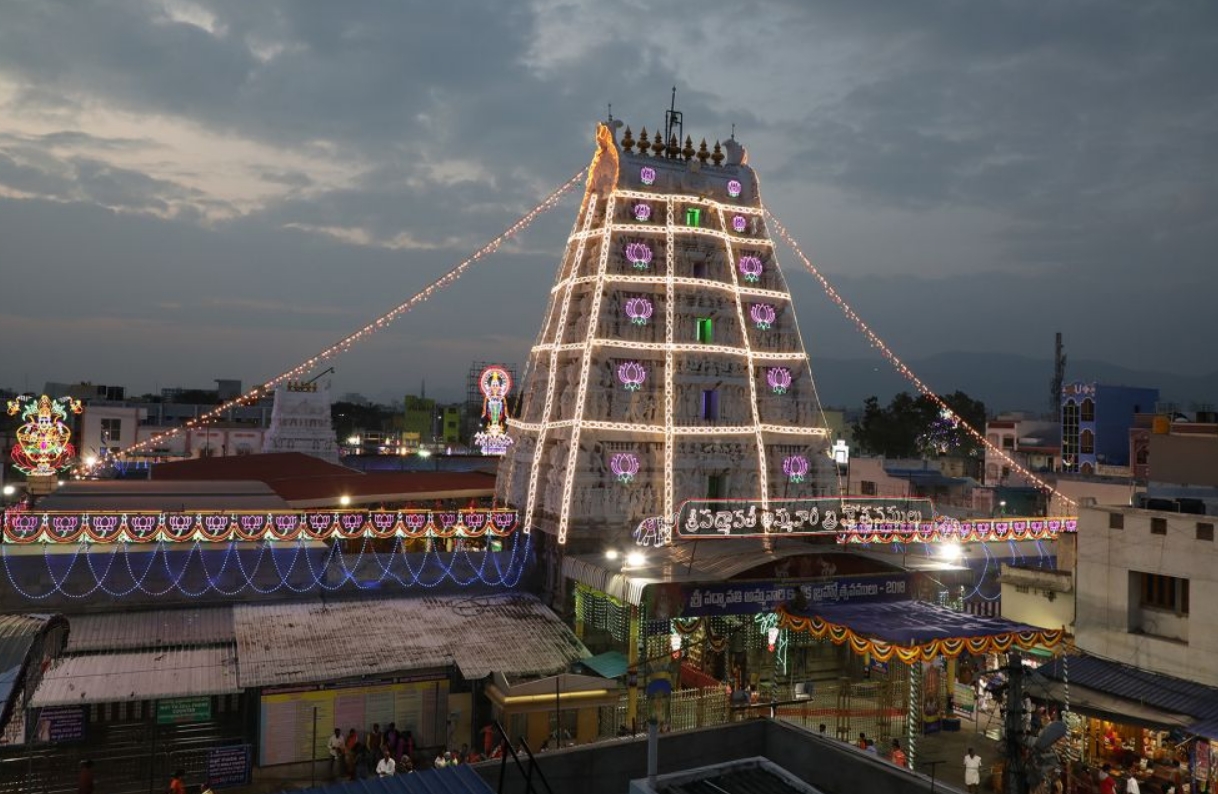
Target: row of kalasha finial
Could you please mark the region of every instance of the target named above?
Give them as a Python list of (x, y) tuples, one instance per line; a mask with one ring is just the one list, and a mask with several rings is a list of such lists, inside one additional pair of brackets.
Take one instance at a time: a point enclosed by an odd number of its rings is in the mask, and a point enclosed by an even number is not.
[[(675, 134), (671, 136), (667, 145), (663, 141), (658, 130), (649, 146), (648, 132), (644, 126), (637, 142), (639, 154), (646, 155), (649, 149), (652, 155), (657, 157), (664, 156), (670, 159), (683, 159), (687, 161), (695, 157), (704, 164), (710, 159), (715, 166), (720, 166), (725, 158), (719, 140), (714, 143), (713, 152), (708, 151), (707, 141), (703, 138), (697, 151), (693, 148), (691, 137), (687, 136), (682, 149)], [(632, 153), (636, 142), (629, 127), (627, 126), (621, 144), (627, 153)]]

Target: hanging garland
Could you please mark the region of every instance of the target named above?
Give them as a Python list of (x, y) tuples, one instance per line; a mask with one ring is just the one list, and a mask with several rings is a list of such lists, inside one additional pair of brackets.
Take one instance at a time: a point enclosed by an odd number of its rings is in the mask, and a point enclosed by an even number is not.
[(305, 538), (310, 540), (372, 538), (482, 537), (487, 535), (505, 537), (513, 533), (518, 526), (518, 512), (506, 509), (466, 509), (458, 510), (343, 511), (248, 511), (169, 513), (145, 511), (80, 513), (37, 512), (4, 512), (3, 517), (4, 540), (19, 544), (39, 542), (58, 543), (188, 542), (201, 540), (211, 542), (276, 540), (289, 541)]
[(778, 627), (808, 633), (817, 638), (827, 638), (837, 645), (847, 645), (855, 655), (868, 654), (879, 661), (886, 662), (894, 658), (909, 665), (917, 661), (929, 661), (941, 656), (953, 658), (965, 653), (976, 656), (991, 653), (1004, 653), (1013, 647), (1024, 649), (1039, 647), (1051, 649), (1062, 643), (1063, 630), (1037, 630), (1022, 632), (1010, 632), (988, 636), (937, 639), (917, 645), (905, 646), (860, 636), (847, 626), (830, 623), (817, 616), (806, 617), (792, 614), (781, 606), (776, 610), (779, 617)]

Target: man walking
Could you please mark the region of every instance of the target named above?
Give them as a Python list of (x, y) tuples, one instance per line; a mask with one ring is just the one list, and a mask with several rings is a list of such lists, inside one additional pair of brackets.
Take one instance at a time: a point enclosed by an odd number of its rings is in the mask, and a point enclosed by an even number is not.
[(981, 758), (975, 754), (973, 748), (969, 747), (964, 758), (965, 784), (970, 794), (978, 794), (980, 783)]

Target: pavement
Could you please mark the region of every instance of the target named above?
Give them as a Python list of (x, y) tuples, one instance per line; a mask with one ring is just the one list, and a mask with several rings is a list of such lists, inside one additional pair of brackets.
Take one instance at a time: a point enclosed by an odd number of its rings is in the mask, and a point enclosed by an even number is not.
[(1000, 716), (982, 713), (978, 721), (961, 715), (959, 731), (940, 732), (919, 737), (915, 748), (914, 769), (959, 790), (965, 791), (963, 759), (970, 747), (982, 758), (982, 791), (992, 790), (990, 772), (994, 764), (1002, 760), (1001, 745), (997, 739)]

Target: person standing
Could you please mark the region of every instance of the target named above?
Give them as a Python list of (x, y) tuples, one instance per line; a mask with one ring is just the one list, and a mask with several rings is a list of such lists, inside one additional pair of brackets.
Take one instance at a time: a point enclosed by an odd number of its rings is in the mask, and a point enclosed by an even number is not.
[(89, 759), (83, 759), (80, 763), (80, 769), (78, 779), (78, 794), (94, 794), (95, 786), (93, 768), (93, 762)]
[(900, 767), (904, 768), (908, 767), (907, 757), (900, 745), (899, 739), (893, 738), (890, 756), (892, 763)]
[(333, 734), (328, 741), (327, 745), (330, 755), (330, 776), (334, 778), (337, 774), (341, 774), (342, 768), (341, 758), (345, 750), (345, 745), (342, 738), (340, 728), (335, 728)]
[(186, 794), (185, 780), (185, 770), (179, 768), (172, 776), (169, 787), (169, 794)]
[(396, 764), (388, 748), (387, 747), (382, 749), (382, 759), (377, 763), (376, 772), (378, 778), (390, 777), (396, 775)]
[(1128, 777), (1126, 784), (1126, 794), (1140, 794), (1140, 786), (1136, 776), (1136, 767), (1130, 766)]
[(966, 755), (964, 758), (965, 784), (970, 794), (977, 794), (980, 786), (981, 762), (980, 756), (976, 755), (973, 748), (969, 747)]
[(379, 757), (382, 747), (382, 736), (379, 724), (374, 722), (371, 732), (368, 735), (367, 742), (369, 751)]
[(1099, 790), (1100, 794), (1116, 794), (1116, 786), (1115, 779), (1110, 775), (1111, 767), (1109, 764), (1104, 764), (1098, 775), (1099, 783)]
[(865, 733), (860, 731), (856, 747), (857, 746), (861, 749), (866, 750), (868, 745), (868, 740)]

